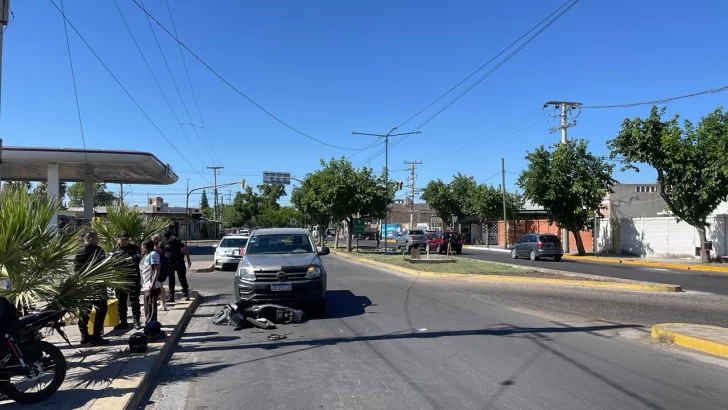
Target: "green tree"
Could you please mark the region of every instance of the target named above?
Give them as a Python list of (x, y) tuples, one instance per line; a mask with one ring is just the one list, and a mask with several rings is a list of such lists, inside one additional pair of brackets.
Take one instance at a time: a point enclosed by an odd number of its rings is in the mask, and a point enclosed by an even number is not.
[(616, 138), (607, 142), (612, 158), (623, 157), (622, 164), (624, 169), (633, 169), (639, 173), (639, 168), (634, 164), (643, 163), (651, 166), (657, 171), (657, 181), (660, 186), (660, 195), (665, 201), (670, 211), (676, 216), (678, 221), (683, 220), (697, 229), (701, 245), (701, 258), (704, 263), (710, 262), (709, 255), (705, 247), (707, 223), (707, 218), (728, 195), (728, 162), (725, 157), (728, 152), (728, 113), (720, 107), (702, 118), (696, 128), (692, 122), (686, 120), (682, 129), (676, 115), (670, 120), (662, 121), (666, 109), (653, 106), (649, 117), (645, 119), (637, 118), (624, 120), (620, 131)]
[[(106, 184), (100, 183), (94, 183), (94, 206), (108, 206), (113, 205), (117, 198), (113, 193), (106, 190)], [(84, 183), (78, 182), (68, 186), (67, 192), (69, 199), (69, 207), (78, 207), (83, 206), (85, 192), (84, 191)]]
[[(291, 199), (301, 212), (312, 217), (316, 216), (336, 222), (345, 220), (347, 224), (349, 233), (353, 231), (353, 219), (357, 215), (380, 218), (385, 215), (387, 207), (393, 203), (395, 192), (395, 181), (390, 181), (385, 186), (384, 179), (384, 173), (378, 176), (374, 174), (371, 168), (363, 167), (358, 170), (352, 167), (351, 162), (343, 158), (337, 160), (332, 158), (327, 162), (321, 160), (321, 169), (306, 176), (301, 187), (293, 191), (302, 190)], [(352, 234), (347, 237), (347, 249), (351, 251)], [(317, 213), (314, 206), (320, 206), (323, 213)]]
[(25, 188), (26, 191), (30, 191), (31, 187), (31, 183), (30, 182), (22, 181), (5, 181), (4, 180), (2, 189), (21, 189)]
[(450, 225), (452, 216), (458, 212), (457, 208), (457, 204), (452, 193), (451, 186), (438, 179), (429, 182), (426, 187), (422, 190), (421, 198), (427, 203), (429, 207), (433, 209), (437, 215), (442, 221), (443, 226), (442, 229), (445, 230)]
[(203, 190), (201, 195), (200, 204), (200, 210), (202, 211), (206, 210), (211, 208), (210, 207), (207, 195), (206, 190)]
[(260, 203), (261, 209), (276, 209), (280, 208), (278, 201), (287, 194), (284, 185), (278, 184), (262, 184), (257, 186), (259, 193)]
[[(47, 188), (48, 186), (46, 181), (39, 181), (33, 189), (33, 193), (41, 195), (47, 195)], [(67, 189), (67, 185), (64, 181), (59, 184), (59, 196), (58, 200), (61, 207), (64, 207), (65, 197)]]
[(141, 247), (144, 241), (150, 239), (167, 229), (172, 223), (172, 221), (163, 217), (143, 214), (137, 207), (133, 207), (126, 205), (116, 205), (107, 207), (107, 213), (105, 217), (94, 217), (92, 221), (92, 230), (98, 232), (101, 246), (105, 248), (107, 252), (112, 250), (117, 241), (117, 236), (119, 232), (123, 231), (128, 234), (131, 242)]
[(595, 211), (601, 215), (602, 203), (606, 194), (611, 192), (611, 186), (618, 182), (612, 178), (613, 165), (588, 152), (587, 142), (583, 140), (570, 140), (563, 144), (558, 144), (548, 151), (543, 145), (534, 151), (527, 153), (526, 158), (529, 162), (527, 169), (522, 172), (517, 183), (523, 190), (524, 197), (532, 202), (541, 206), (548, 212), (550, 222), (554, 222), (560, 227), (572, 232), (575, 238), (579, 255), (584, 255), (585, 251), (580, 232), (590, 228), (589, 211)]
[(303, 215), (296, 209), (289, 206), (284, 206), (277, 209), (265, 208), (257, 218), (257, 221), (260, 227), (266, 228), (279, 227), (289, 227), (291, 219), (297, 219), (297, 226), (303, 223)]
[[(503, 219), (503, 203), (504, 195), (502, 191), (502, 186), (497, 188), (491, 185), (483, 184), (479, 184), (476, 188), (472, 196), (472, 211), (479, 221), (487, 226), (489, 222)], [(524, 203), (523, 199), (519, 194), (505, 192), (506, 212), (506, 218), (513, 219), (522, 208)], [(489, 242), (488, 238), (484, 238), (485, 242), (489, 247)]]

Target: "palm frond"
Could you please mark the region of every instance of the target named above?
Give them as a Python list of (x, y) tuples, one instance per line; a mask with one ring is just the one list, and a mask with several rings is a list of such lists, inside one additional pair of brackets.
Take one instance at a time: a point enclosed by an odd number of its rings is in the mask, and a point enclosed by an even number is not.
[(107, 214), (105, 218), (99, 217), (93, 219), (92, 228), (99, 234), (103, 247), (108, 250), (112, 248), (116, 242), (116, 238), (119, 232), (123, 231), (128, 232), (131, 242), (140, 246), (146, 240), (150, 239), (155, 235), (160, 233), (166, 229), (171, 225), (171, 220), (158, 216), (146, 215), (142, 213), (137, 209), (126, 205), (115, 206), (107, 207)]

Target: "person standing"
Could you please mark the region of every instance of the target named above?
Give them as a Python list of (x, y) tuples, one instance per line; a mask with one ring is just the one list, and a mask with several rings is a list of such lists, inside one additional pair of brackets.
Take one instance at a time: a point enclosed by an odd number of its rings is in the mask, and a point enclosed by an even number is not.
[(127, 232), (123, 231), (117, 235), (117, 244), (112, 252), (113, 257), (127, 258), (129, 262), (129, 268), (134, 271), (130, 276), (130, 287), (128, 290), (124, 289), (116, 289), (115, 294), (118, 301), (120, 322), (113, 330), (120, 330), (129, 328), (127, 315), (128, 311), (128, 301), (130, 301), (135, 330), (140, 330), (142, 327), (140, 322), (141, 312), (140, 301), (141, 279), (140, 265), (141, 259), (141, 249), (136, 245), (130, 242), (129, 236)]
[[(186, 275), (186, 268), (191, 267), (191, 260), (188, 248), (182, 241), (177, 238), (169, 231), (164, 233), (165, 239), (162, 244), (164, 251), (169, 253), (170, 257), (169, 260), (174, 270), (169, 276), (169, 294), (166, 301), (169, 303), (175, 302), (175, 271), (180, 282), (185, 300), (189, 301), (189, 287)], [(187, 262), (186, 267), (184, 261), (185, 257)]]
[[(78, 325), (82, 336), (80, 344), (105, 345), (110, 342), (102, 337), (103, 329), (108, 306), (106, 298), (102, 296), (97, 300), (93, 301), (89, 307), (82, 312)], [(98, 234), (95, 232), (88, 232), (84, 237), (84, 246), (81, 252), (75, 256), (74, 265), (74, 269), (79, 272), (102, 261), (106, 258), (106, 254), (102, 248), (98, 246)], [(96, 313), (93, 325), (93, 335), (90, 336), (88, 330), (88, 324), (90, 320), (90, 311), (95, 307)]]
[(158, 279), (161, 272), (161, 263), (160, 254), (154, 250), (155, 246), (153, 240), (148, 240), (144, 242), (144, 251), (143, 268), (141, 274), (141, 288), (144, 292), (145, 325), (152, 321), (157, 321), (157, 304), (159, 296), (161, 292), (161, 284)]

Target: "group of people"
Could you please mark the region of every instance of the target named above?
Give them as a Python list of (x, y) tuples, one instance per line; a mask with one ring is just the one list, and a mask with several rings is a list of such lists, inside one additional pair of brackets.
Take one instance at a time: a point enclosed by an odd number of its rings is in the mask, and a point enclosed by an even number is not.
[[(189, 301), (189, 287), (186, 276), (186, 271), (191, 265), (190, 254), (185, 244), (168, 231), (149, 240), (144, 241), (141, 248), (130, 241), (128, 233), (120, 232), (117, 236), (117, 243), (112, 252), (111, 257), (124, 258), (129, 261), (130, 275), (130, 284), (128, 288), (115, 289), (115, 295), (118, 301), (120, 323), (114, 327), (115, 331), (131, 327), (127, 316), (129, 303), (131, 307), (134, 328), (138, 330), (142, 328), (140, 298), (143, 294), (145, 324), (157, 320), (158, 305), (161, 297), (162, 310), (166, 310), (166, 304), (175, 302), (176, 275), (180, 283), (184, 299)], [(82, 336), (80, 344), (104, 345), (109, 343), (102, 335), (108, 304), (106, 298), (95, 301), (80, 317), (79, 328)], [(74, 268), (78, 271), (104, 260), (107, 256), (103, 249), (98, 245), (99, 239), (97, 232), (89, 232), (84, 235), (84, 248), (75, 258)], [(92, 307), (96, 310), (93, 326), (93, 334), (89, 335), (88, 326)], [(166, 296), (163, 284), (167, 279), (169, 284), (169, 292)]]

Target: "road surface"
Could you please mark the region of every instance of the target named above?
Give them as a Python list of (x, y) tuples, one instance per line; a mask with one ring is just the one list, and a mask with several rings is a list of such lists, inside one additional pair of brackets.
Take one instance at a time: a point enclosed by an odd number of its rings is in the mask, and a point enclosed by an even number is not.
[[(232, 299), (232, 271), (190, 275), (191, 285), (207, 296), (194, 316), (167, 366), (163, 368), (146, 408), (154, 409), (239, 408), (273, 409), (412, 409), (471, 408), (523, 409), (646, 408), (651, 409), (724, 408), (728, 395), (728, 368), (715, 359), (707, 360), (648, 342), (647, 326), (656, 321), (703, 318), (726, 325), (725, 298), (716, 295), (589, 291), (564, 287), (546, 289), (539, 287), (417, 278), (344, 260), (333, 255), (324, 258), (330, 275), (328, 317), (269, 331), (244, 329), (238, 332), (229, 327), (212, 325), (209, 318)], [(269, 342), (266, 337), (270, 332), (286, 334), (288, 339)]]

